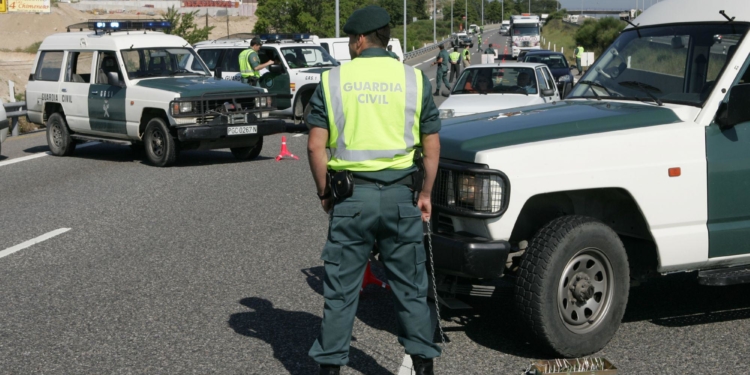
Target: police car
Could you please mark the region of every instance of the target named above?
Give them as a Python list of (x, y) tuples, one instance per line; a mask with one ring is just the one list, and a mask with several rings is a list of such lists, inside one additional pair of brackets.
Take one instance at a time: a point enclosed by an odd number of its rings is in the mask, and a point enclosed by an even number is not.
[[(538, 346), (563, 357), (578, 357), (598, 352), (615, 336), (629, 301), (630, 286), (664, 274), (679, 272), (694, 277), (693, 283), (716, 287), (750, 282), (750, 105), (750, 18), (746, 0), (681, 0), (657, 2), (636, 18), (599, 57), (564, 100), (444, 120), (440, 134), (441, 160), (432, 196), (434, 265), (438, 287), (447, 303), (461, 306), (451, 293), (486, 293), (502, 277), (512, 286), (519, 323)], [(503, 319), (509, 317), (508, 310), (490, 312)]]
[(7, 136), (9, 129), (9, 120), (7, 119), (6, 112), (3, 106), (3, 102), (1, 98), (0, 101), (0, 152), (1, 150), (2, 142), (4, 141)]
[(60, 33), (47, 37), (40, 46), (26, 89), (29, 121), (47, 126), (48, 143), (52, 153), (59, 156), (71, 155), (80, 141), (100, 141), (144, 147), (149, 161), (156, 166), (169, 166), (175, 162), (180, 150), (229, 148), (238, 160), (247, 160), (257, 157), (263, 145), (263, 136), (286, 131), (282, 121), (258, 118), (262, 112), (273, 110), (272, 96), (244, 84), (215, 79), (187, 42), (179, 37), (154, 30), (171, 27), (168, 22), (160, 21), (109, 20), (103, 21), (92, 20), (83, 25), (90, 31)]
[[(274, 106), (278, 109), (270, 114), (276, 117), (290, 118), (300, 122), (309, 111), (308, 103), (320, 79), (321, 73), (340, 64), (324, 48), (314, 42), (317, 38), (308, 34), (263, 34), (257, 36), (264, 42), (258, 53), (262, 64), (273, 59), (274, 64), (263, 70), (258, 85), (274, 95)], [(239, 56), (242, 51), (249, 48), (252, 35), (248, 34), (245, 39), (224, 39), (197, 43), (194, 48), (211, 70), (225, 79), (239, 81), (241, 77), (239, 65)]]

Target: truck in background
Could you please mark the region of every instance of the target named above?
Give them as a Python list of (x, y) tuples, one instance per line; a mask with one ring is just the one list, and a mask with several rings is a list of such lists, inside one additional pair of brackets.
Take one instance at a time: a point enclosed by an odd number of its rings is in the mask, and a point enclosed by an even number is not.
[(536, 15), (515, 15), (511, 17), (509, 35), (511, 36), (512, 50), (512, 57), (517, 58), (521, 51), (537, 49), (540, 49), (540, 17)]

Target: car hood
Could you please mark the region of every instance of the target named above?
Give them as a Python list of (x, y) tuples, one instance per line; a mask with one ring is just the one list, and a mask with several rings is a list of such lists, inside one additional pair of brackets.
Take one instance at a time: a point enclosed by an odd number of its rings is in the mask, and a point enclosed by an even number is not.
[(240, 82), (228, 80), (218, 79), (211, 77), (171, 77), (167, 78), (144, 79), (137, 83), (137, 86), (169, 91), (177, 93), (182, 97), (199, 96), (208, 93), (220, 92), (235, 93), (240, 92), (250, 94), (257, 92), (262, 92), (261, 90)]
[(555, 69), (550, 68), (550, 70), (554, 78), (558, 78), (558, 77), (566, 75), (570, 75), (571, 73), (569, 68), (553, 68)]
[(514, 145), (606, 132), (674, 123), (682, 121), (671, 109), (645, 104), (600, 101), (566, 100), (559, 102), (548, 103), (500, 113), (486, 113), (444, 120), (440, 133), (441, 147), (441, 157), (460, 161), (475, 162), (477, 152)]
[(485, 95), (475, 94), (459, 94), (457, 95), (452, 95), (440, 105), (439, 109), (453, 109), (455, 117), (469, 115), (482, 112), (496, 111), (504, 109), (527, 106), (541, 103), (542, 101), (539, 96), (535, 95), (511, 94), (489, 94)]

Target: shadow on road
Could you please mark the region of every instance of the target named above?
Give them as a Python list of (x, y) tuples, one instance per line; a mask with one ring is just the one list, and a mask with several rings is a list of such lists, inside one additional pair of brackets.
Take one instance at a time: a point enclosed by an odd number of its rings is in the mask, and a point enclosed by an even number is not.
[[(233, 330), (239, 334), (264, 341), (272, 347), (276, 359), (280, 362), (290, 374), (313, 374), (318, 372), (318, 365), (306, 354), (319, 333), (321, 321), (320, 317), (306, 312), (290, 311), (274, 308), (272, 302), (258, 297), (248, 297), (238, 302), (254, 311), (239, 313), (231, 315), (228, 324)], [(350, 348), (350, 360), (348, 366), (364, 374), (391, 374), (391, 372), (383, 367), (374, 359), (355, 347)]]
[(40, 146), (36, 146), (28, 148), (23, 150), (23, 152), (32, 154), (50, 151), (49, 147), (46, 145), (38, 145)]
[(9, 157), (2, 155), (0, 155), (0, 161), (7, 159)]

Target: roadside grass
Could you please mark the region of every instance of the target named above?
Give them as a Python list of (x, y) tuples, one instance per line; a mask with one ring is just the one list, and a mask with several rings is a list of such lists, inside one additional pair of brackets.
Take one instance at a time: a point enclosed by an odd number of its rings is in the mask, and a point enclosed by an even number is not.
[(561, 48), (564, 48), (564, 53), (569, 62), (575, 64), (575, 58), (573, 54), (576, 45), (575, 38), (575, 34), (579, 27), (562, 22), (560, 19), (554, 19), (545, 25), (542, 30), (542, 35), (544, 38), (542, 49), (547, 49), (547, 43), (550, 42), (550, 50), (556, 49), (559, 52)]
[[(400, 40), (404, 53), (423, 47), (425, 43), (429, 44), (433, 42), (433, 22), (430, 20), (418, 20), (418, 21), (410, 23), (407, 28), (407, 38), (408, 46), (404, 45), (403, 36), (403, 25), (396, 26), (391, 29), (391, 36)], [(437, 21), (436, 26), (436, 35), (438, 41), (441, 41), (450, 37), (450, 21)]]
[(4, 48), (0, 49), (0, 52), (15, 52), (32, 53), (36, 54), (39, 48), (42, 43), (42, 41), (38, 41), (28, 46), (23, 48), (19, 47), (14, 49), (10, 49)]

